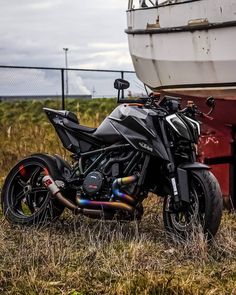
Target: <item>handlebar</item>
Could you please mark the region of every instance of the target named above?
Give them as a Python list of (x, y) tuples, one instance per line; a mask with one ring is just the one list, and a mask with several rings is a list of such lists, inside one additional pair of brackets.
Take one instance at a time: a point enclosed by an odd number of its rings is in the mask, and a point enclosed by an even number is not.
[(209, 97), (207, 100), (207, 104), (210, 108), (209, 112), (207, 113), (202, 112), (198, 110), (197, 106), (195, 105), (193, 101), (188, 101), (186, 108), (180, 111), (182, 113), (183, 113), (188, 116), (191, 117), (195, 118), (196, 116), (197, 115), (202, 118), (208, 119), (209, 120), (213, 120), (213, 117), (209, 116), (213, 113), (215, 106), (215, 102), (213, 97)]
[(210, 116), (202, 112), (199, 112), (199, 116), (203, 118), (205, 118), (209, 120), (213, 120), (213, 117)]
[(144, 105), (147, 107), (155, 108), (164, 110), (168, 113), (181, 113), (189, 117), (195, 119), (197, 115), (198, 116), (209, 120), (213, 120), (213, 117), (210, 116), (214, 110), (215, 106), (215, 101), (213, 97), (209, 97), (206, 102), (207, 106), (211, 108), (210, 109), (208, 113), (201, 112), (198, 108), (194, 103), (193, 101), (189, 101), (187, 102), (187, 106), (183, 109), (181, 110), (180, 106), (180, 102), (181, 98), (169, 96), (165, 96), (161, 98), (161, 97), (160, 93), (154, 93), (156, 92), (149, 94), (149, 96), (141, 97), (139, 99), (135, 100), (127, 100), (123, 99), (118, 102), (123, 103), (127, 103), (137, 105)]

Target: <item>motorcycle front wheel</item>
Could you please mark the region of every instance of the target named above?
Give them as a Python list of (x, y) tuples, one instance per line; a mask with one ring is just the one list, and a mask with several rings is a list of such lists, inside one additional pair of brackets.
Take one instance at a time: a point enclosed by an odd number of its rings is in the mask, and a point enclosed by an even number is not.
[(1, 200), (3, 212), (7, 220), (12, 224), (31, 225), (45, 225), (59, 217), (63, 213), (64, 207), (52, 198), (51, 194), (42, 183), (42, 179), (45, 175), (45, 171), (49, 172), (56, 180), (58, 175), (58, 174), (49, 157), (42, 157), (32, 156), (24, 159), (14, 166), (8, 175), (3, 186), (1, 196)]
[(167, 232), (173, 235), (181, 237), (186, 237), (191, 234), (194, 230), (198, 230), (200, 226), (208, 240), (215, 236), (220, 225), (223, 207), (223, 202), (221, 190), (218, 182), (214, 175), (209, 170), (200, 170), (196, 171), (191, 171), (190, 180), (190, 204), (186, 205), (182, 210), (171, 210), (171, 196), (166, 196), (164, 200), (163, 213), (164, 226)]

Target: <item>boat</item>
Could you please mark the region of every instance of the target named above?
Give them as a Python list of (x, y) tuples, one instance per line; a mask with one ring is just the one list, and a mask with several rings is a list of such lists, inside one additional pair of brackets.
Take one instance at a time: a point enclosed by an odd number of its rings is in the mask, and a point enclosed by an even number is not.
[(142, 1), (129, 0), (127, 14), (127, 26), (126, 33), (128, 34), (129, 48), (135, 70), (138, 77), (142, 82), (154, 91), (164, 91), (181, 95), (200, 97), (214, 96), (216, 98), (222, 98), (232, 100), (236, 99), (236, 0), (171, 0), (167, 1), (141, 0)]
[(216, 97), (216, 108), (213, 116), (214, 120), (203, 120), (202, 129), (203, 134), (199, 147), (199, 156), (202, 161), (210, 165), (220, 183), (226, 205), (236, 208), (236, 87), (236, 0), (170, 0), (166, 1), (142, 0), (129, 0), (127, 14), (127, 30), (130, 53), (137, 76), (140, 80), (154, 92), (159, 92), (163, 95), (177, 95), (182, 98), (183, 105), (192, 99), (201, 110), (206, 111), (205, 98), (211, 96)]

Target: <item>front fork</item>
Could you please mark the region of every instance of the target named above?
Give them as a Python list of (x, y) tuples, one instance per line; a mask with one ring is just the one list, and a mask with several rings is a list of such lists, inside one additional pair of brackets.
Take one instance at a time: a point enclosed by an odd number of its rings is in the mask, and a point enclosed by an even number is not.
[[(174, 198), (175, 203), (182, 205), (184, 203), (190, 203), (190, 194), (189, 179), (189, 175), (188, 171), (189, 169), (198, 167), (202, 169), (202, 168), (201, 164), (194, 161), (194, 155), (192, 155), (193, 162), (192, 163), (184, 164), (176, 168), (174, 164), (169, 164), (168, 169), (170, 177), (172, 187), (172, 191)], [(172, 160), (172, 156), (171, 154), (171, 158)]]
[(166, 148), (167, 153), (169, 157), (170, 162), (167, 166), (167, 171), (168, 169), (169, 176), (171, 183), (173, 199), (175, 204), (175, 206), (180, 208), (183, 207), (183, 202), (188, 203), (190, 202), (189, 191), (189, 185), (188, 174), (187, 170), (180, 168), (176, 169), (170, 147), (169, 141), (166, 135), (165, 125), (163, 120), (159, 121), (164, 144)]
[(177, 173), (173, 172), (169, 174), (169, 176), (171, 187), (171, 195), (170, 193), (167, 209), (169, 211), (178, 212), (182, 211), (187, 208), (187, 206), (190, 202), (189, 184), (187, 171), (180, 168), (177, 168)]
[[(169, 164), (169, 174), (174, 202), (176, 204), (179, 206), (182, 206), (183, 202), (188, 203), (190, 202), (189, 195), (189, 188), (188, 173), (186, 170), (179, 168), (177, 168), (177, 173), (173, 170), (174, 167), (173, 164)], [(173, 166), (172, 170), (170, 167), (170, 166)]]

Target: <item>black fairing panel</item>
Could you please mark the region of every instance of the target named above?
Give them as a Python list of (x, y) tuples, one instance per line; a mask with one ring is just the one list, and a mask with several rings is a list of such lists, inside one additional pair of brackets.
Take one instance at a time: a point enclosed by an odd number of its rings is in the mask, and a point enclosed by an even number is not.
[(102, 142), (92, 134), (96, 129), (88, 128), (89, 127), (80, 126), (78, 120), (76, 124), (75, 120), (76, 116), (72, 116), (70, 112), (66, 111), (60, 111), (44, 108), (45, 111), (50, 121), (53, 125), (64, 147), (70, 151), (78, 154), (81, 152), (85, 152), (89, 151), (93, 147), (100, 147), (102, 144)]
[(125, 104), (117, 107), (101, 124), (97, 129), (85, 128), (86, 130), (82, 129), (80, 125), (75, 122), (75, 117), (70, 115), (64, 111), (58, 111), (49, 109), (45, 109), (47, 116), (52, 123), (62, 142), (65, 148), (74, 153), (86, 152), (93, 148), (100, 147), (103, 145), (113, 144), (119, 142), (128, 142), (136, 149), (150, 154), (150, 155), (159, 157), (169, 162), (169, 158), (161, 139), (157, 133), (157, 129), (155, 127), (157, 123), (158, 115), (154, 110), (148, 108), (131, 105), (125, 105)]
[(134, 148), (150, 154), (154, 156), (158, 156), (165, 160), (169, 160), (166, 150), (161, 140), (156, 131), (154, 123), (155, 119), (157, 116), (156, 112), (152, 110), (147, 108), (129, 105), (120, 105), (112, 112), (108, 118), (106, 118), (103, 122), (98, 128), (94, 135), (101, 138), (107, 143), (114, 143), (118, 141), (124, 140), (129, 142)]
[(124, 141), (124, 139), (122, 135), (114, 128), (110, 121), (111, 121), (108, 116), (100, 125), (94, 133), (94, 136), (100, 139), (106, 144), (112, 144), (117, 142)]

